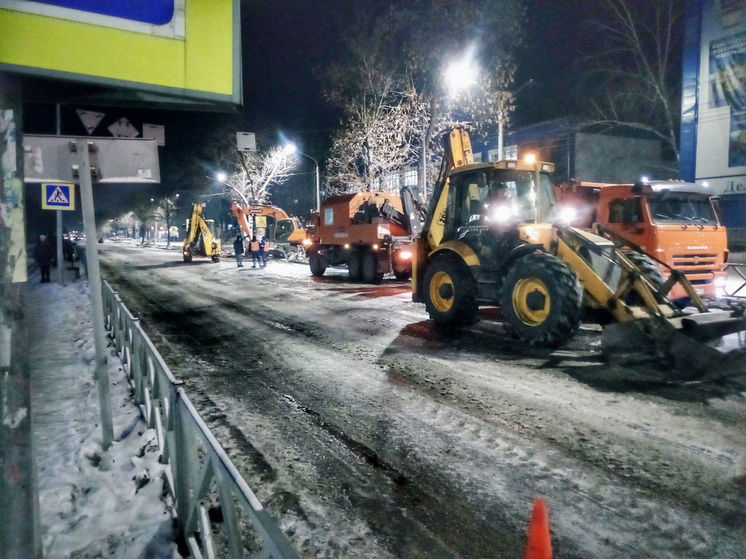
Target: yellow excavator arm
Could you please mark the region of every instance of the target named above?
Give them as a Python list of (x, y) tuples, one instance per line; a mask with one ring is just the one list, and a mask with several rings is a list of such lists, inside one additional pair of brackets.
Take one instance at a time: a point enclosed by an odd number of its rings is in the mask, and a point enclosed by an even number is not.
[(194, 203), (191, 217), (187, 223), (187, 235), (184, 241), (182, 251), (183, 257), (185, 262), (191, 262), (193, 255), (196, 250), (211, 258), (216, 263), (219, 259), (219, 254), (221, 250), (221, 243), (219, 238), (215, 237), (202, 214), (203, 208), (203, 203)]

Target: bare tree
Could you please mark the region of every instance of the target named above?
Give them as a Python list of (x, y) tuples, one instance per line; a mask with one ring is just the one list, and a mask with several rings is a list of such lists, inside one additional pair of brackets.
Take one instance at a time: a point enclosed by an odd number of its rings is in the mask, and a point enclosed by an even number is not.
[(171, 225), (173, 224), (177, 209), (178, 209), (177, 202), (180, 194), (176, 194), (173, 196), (160, 198), (152, 215), (157, 219), (164, 221), (166, 225), (167, 237), (167, 247), (170, 247), (171, 236), (170, 231)]
[(358, 90), (343, 100), (340, 92), (340, 101), (344, 103), (344, 125), (335, 135), (327, 165), (329, 192), (336, 193), (366, 190), (390, 190), (383, 180), (388, 176), (400, 172), (412, 159), (411, 130), (414, 93), (410, 84), (384, 69), (375, 55), (368, 53), (361, 56), (355, 74), (358, 78)]
[(680, 113), (681, 74), (680, 69), (685, 3), (678, 0), (657, 0), (653, 2), (638, 0), (601, 0), (589, 25), (598, 51), (582, 61), (589, 70), (587, 79), (588, 89), (598, 91), (592, 102), (593, 112), (589, 124), (609, 128), (618, 127), (645, 132), (660, 139), (678, 161), (679, 155), (678, 137)]
[(277, 146), (263, 152), (237, 152), (237, 170), (227, 178), (226, 185), (227, 190), (226, 195), (231, 199), (239, 200), (245, 204), (267, 204), (270, 196), (269, 191), (270, 186), (281, 184), (291, 176), (297, 163), (295, 157), (286, 148)]
[[(369, 109), (376, 104), (361, 103), (356, 91), (368, 90), (370, 84), (365, 82), (371, 71), (370, 64), (360, 64), (360, 57), (343, 61), (334, 70), (329, 81), (336, 84), (337, 95), (330, 98), (345, 109), (347, 134), (341, 133), (339, 138), (346, 138), (365, 121), (349, 110), (350, 102), (356, 107), (366, 107), (382, 126), (401, 126), (399, 108), (403, 108), (410, 120), (401, 135), (406, 145), (407, 156), (397, 158), (404, 164), (417, 163), (419, 190), (424, 195), (428, 177), (437, 172), (437, 157), (442, 151), (440, 140), (443, 131), (459, 122), (482, 128), (499, 121), (505, 123), (512, 108), (512, 100), (507, 91), (513, 78), (511, 49), (520, 43), (523, 8), (518, 0), (501, 0), (488, 3), (477, 0), (453, 0), (447, 3), (436, 0), (412, 0), (378, 17), (371, 25), (357, 26), (359, 34), (348, 40), (351, 52), (371, 53), (375, 71), (390, 77), (393, 83), (407, 85), (393, 89), (402, 95), (399, 101), (387, 100), (383, 114)], [(478, 86), (457, 100), (449, 97), (443, 85), (443, 71), (451, 58), (471, 48), (478, 52), (481, 70)], [(370, 145), (363, 142), (370, 134), (353, 134), (352, 142), (356, 142), (357, 160), (349, 153), (345, 158), (358, 170), (368, 163), (365, 152)]]

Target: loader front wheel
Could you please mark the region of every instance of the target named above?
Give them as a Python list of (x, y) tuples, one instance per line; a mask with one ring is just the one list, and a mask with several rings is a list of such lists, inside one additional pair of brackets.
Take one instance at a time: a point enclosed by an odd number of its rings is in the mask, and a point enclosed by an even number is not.
[(657, 290), (666, 282), (657, 264), (650, 257), (643, 253), (630, 251), (623, 254), (642, 272), (643, 275), (653, 286)]
[(431, 319), (440, 327), (447, 327), (474, 322), (477, 316), (478, 306), (476, 300), (477, 287), (474, 278), (466, 265), (455, 257), (448, 255), (437, 256), (428, 267), (423, 279), (423, 290), (425, 297), (426, 309)]
[(349, 279), (352, 281), (360, 281), (362, 274), (361, 252), (357, 250), (351, 250), (348, 259), (348, 267)]
[(320, 255), (314, 251), (309, 257), (309, 264), (311, 272), (313, 276), (323, 276), (326, 269), (326, 262), (324, 258)]
[(551, 254), (535, 252), (519, 258), (509, 270), (504, 281), (501, 299), (501, 310), (509, 331), (515, 336), (531, 345), (557, 346), (570, 338), (579, 327), (582, 311), (583, 294), (582, 288), (573, 272), (562, 262)]

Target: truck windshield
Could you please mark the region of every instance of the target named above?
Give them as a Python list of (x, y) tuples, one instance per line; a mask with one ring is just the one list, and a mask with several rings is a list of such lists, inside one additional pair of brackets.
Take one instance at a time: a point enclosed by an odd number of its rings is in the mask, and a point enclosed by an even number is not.
[(713, 225), (718, 224), (710, 199), (704, 195), (689, 193), (682, 193), (660, 192), (647, 197), (650, 213), (654, 222), (661, 224), (690, 224)]

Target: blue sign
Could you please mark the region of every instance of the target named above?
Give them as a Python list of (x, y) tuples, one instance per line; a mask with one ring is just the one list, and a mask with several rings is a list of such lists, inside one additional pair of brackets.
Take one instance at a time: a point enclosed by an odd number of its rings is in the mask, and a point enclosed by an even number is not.
[(65, 183), (42, 183), (42, 209), (61, 210), (75, 210), (75, 192), (73, 184)]
[(42, 3), (87, 12), (122, 18), (155, 25), (164, 25), (171, 21), (174, 11), (174, 0), (36, 0)]

